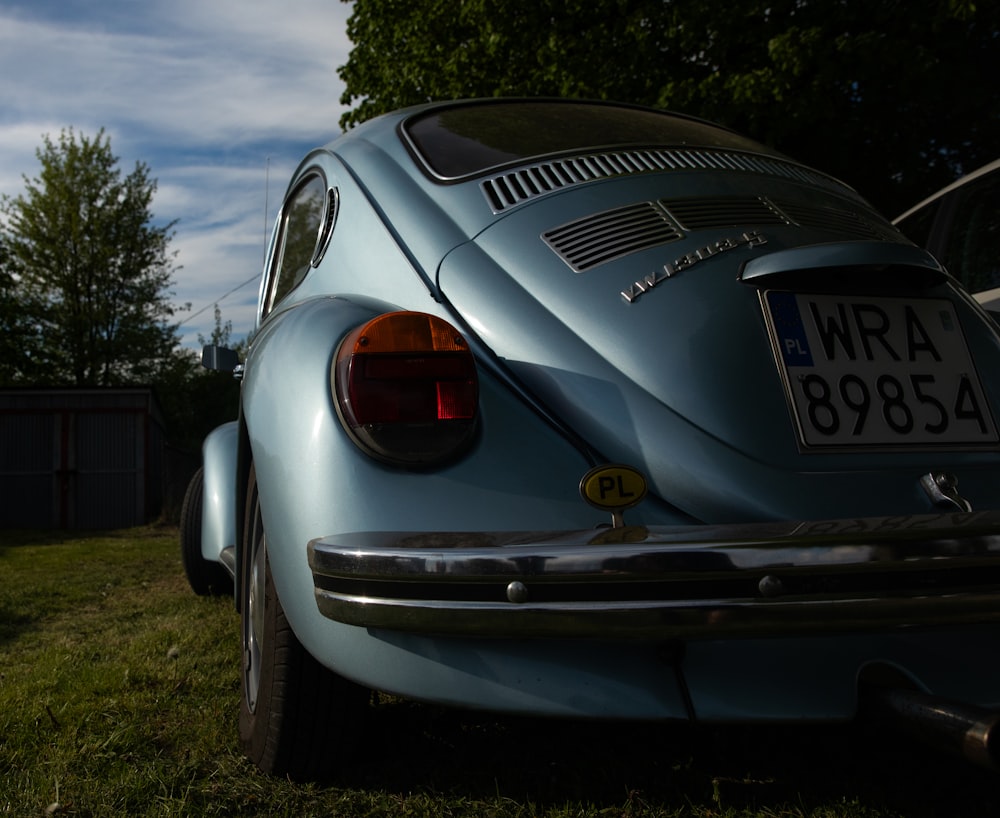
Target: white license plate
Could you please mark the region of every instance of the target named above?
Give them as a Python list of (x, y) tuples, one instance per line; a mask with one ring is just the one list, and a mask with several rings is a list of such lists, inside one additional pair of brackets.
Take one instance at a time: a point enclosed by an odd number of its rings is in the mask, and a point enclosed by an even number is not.
[(945, 299), (858, 297), (769, 291), (765, 295), (765, 315), (801, 444), (805, 448), (854, 446), (871, 447), (985, 446), (998, 442), (997, 430), (952, 303)]

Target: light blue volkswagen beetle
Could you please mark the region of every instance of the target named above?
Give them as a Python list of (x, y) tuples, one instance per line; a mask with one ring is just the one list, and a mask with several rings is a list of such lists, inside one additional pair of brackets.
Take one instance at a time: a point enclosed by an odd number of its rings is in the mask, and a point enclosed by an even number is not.
[[(239, 420), (212, 432), (184, 507), (182, 549), (189, 580), (199, 593), (233, 583), (242, 625), (241, 743), (261, 770), (304, 778), (322, 776), (362, 729), (370, 689), (443, 704), (542, 716), (712, 721), (848, 720), (872, 706), (992, 764), (1000, 684), (1000, 339), (995, 326), (931, 255), (913, 245), (845, 184), (725, 129), (691, 118), (622, 105), (568, 101), (495, 99), (422, 106), (373, 119), (305, 157), (291, 180), (272, 239), (261, 285), (257, 326), (243, 365)], [(209, 365), (233, 368), (226, 351), (209, 348)]]

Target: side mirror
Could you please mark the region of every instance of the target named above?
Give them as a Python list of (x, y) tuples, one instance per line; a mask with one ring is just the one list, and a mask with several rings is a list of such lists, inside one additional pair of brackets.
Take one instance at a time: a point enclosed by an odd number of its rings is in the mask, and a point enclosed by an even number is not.
[(239, 366), (239, 361), (237, 351), (225, 347), (214, 345), (205, 345), (202, 351), (202, 366), (207, 369), (215, 371), (234, 373)]

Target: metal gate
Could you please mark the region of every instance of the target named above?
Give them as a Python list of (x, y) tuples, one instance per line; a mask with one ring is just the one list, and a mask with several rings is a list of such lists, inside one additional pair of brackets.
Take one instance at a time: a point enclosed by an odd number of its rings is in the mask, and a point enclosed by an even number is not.
[(148, 390), (85, 391), (16, 393), (19, 406), (5, 405), (12, 392), (0, 392), (0, 527), (13, 528), (111, 529), (144, 524), (159, 512), (161, 473), (162, 436)]

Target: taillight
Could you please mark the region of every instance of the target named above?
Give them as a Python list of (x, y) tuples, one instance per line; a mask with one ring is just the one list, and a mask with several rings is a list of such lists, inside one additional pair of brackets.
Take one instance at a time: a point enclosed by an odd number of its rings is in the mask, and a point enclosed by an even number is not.
[(442, 461), (459, 453), (474, 436), (478, 413), (478, 382), (474, 359), (463, 337), (448, 322), (431, 315), (413, 312), (387, 313), (354, 330), (343, 340), (335, 359), (333, 377), (338, 407), (346, 428), (361, 447), (381, 459), (404, 464), (428, 464)]

